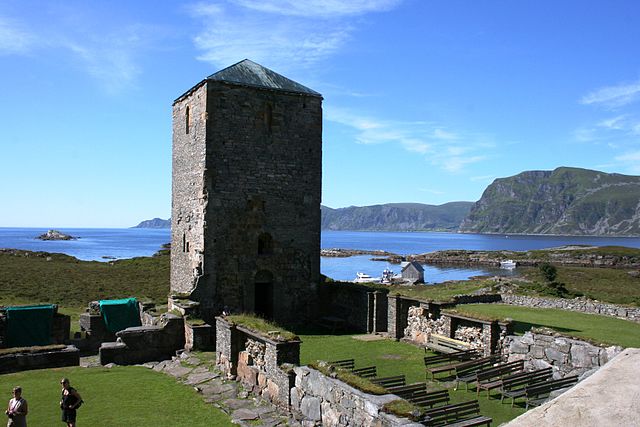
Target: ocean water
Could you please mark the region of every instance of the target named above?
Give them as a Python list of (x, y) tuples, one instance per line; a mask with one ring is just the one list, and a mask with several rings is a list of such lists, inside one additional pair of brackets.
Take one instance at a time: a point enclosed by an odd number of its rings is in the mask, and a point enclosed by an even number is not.
[(0, 248), (23, 249), (33, 251), (42, 251), (54, 253), (62, 253), (73, 256), (81, 260), (89, 260), (106, 261), (114, 258), (119, 259), (153, 255), (159, 250), (163, 244), (171, 242), (170, 229), (147, 229), (137, 228), (115, 229), (79, 228), (61, 228), (56, 230), (78, 238), (78, 240), (61, 241), (43, 241), (35, 238), (48, 230), (43, 228), (0, 228)]
[[(548, 248), (574, 244), (600, 246), (614, 245), (640, 248), (640, 238), (581, 237), (565, 236), (517, 236), (445, 233), (431, 232), (407, 232), (401, 233), (385, 232), (322, 231), (321, 244), (322, 249), (335, 248), (373, 250), (384, 250), (402, 255), (415, 254), (450, 249), (487, 250), (514, 250), (518, 251)], [(72, 241), (42, 241), (35, 238), (48, 230), (43, 228), (0, 228), (0, 248), (10, 248), (68, 254), (82, 260), (106, 261), (114, 258), (118, 259), (153, 255), (166, 243), (170, 242), (170, 231), (166, 229), (107, 229), (63, 228), (58, 231), (80, 238)], [(399, 273), (399, 266), (379, 261), (370, 261), (371, 256), (356, 256), (345, 258), (321, 258), (321, 273), (338, 280), (352, 280), (359, 271), (377, 278), (386, 267)], [(425, 265), (425, 280), (429, 283), (437, 283), (448, 280), (459, 280), (479, 275), (496, 274), (508, 275), (514, 273), (507, 270), (487, 268), (448, 267)]]

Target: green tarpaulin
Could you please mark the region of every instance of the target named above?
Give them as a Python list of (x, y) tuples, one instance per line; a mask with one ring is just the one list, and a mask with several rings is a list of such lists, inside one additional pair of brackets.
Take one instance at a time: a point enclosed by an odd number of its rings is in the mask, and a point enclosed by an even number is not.
[(51, 344), (52, 321), (55, 305), (36, 305), (30, 306), (7, 307), (7, 347), (22, 347), (42, 345), (47, 345)]
[(136, 298), (126, 298), (128, 299), (108, 300), (100, 300), (99, 303), (101, 312), (107, 329), (113, 333), (123, 330), (129, 327), (137, 326), (141, 325), (138, 302), (137, 302)]

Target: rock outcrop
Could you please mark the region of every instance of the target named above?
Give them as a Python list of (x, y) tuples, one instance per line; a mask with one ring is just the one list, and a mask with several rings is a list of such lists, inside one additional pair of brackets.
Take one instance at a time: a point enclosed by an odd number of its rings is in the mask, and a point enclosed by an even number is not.
[(47, 232), (38, 236), (37, 235), (37, 239), (44, 240), (77, 240), (78, 238), (61, 232), (56, 230), (48, 230)]

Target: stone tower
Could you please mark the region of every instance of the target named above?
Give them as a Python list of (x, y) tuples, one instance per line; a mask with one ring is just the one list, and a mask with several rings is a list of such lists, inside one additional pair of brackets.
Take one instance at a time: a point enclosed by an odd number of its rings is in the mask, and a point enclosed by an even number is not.
[(320, 216), (322, 157), (322, 98), (320, 94), (249, 60), (244, 60), (206, 78), (177, 99), (173, 105), (172, 237), (171, 262), (171, 298), (185, 298), (200, 303), (200, 315), (209, 322), (224, 310), (236, 313), (252, 312), (285, 324), (302, 323), (311, 314), (320, 272)]

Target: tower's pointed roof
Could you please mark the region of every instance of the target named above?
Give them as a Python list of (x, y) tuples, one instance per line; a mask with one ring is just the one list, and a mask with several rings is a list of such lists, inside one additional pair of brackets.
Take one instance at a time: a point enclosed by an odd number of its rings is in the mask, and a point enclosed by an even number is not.
[(297, 93), (317, 96), (321, 96), (321, 94), (281, 75), (248, 59), (245, 59), (237, 63), (215, 73), (208, 77), (207, 80), (221, 81), (236, 84)]

